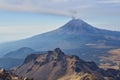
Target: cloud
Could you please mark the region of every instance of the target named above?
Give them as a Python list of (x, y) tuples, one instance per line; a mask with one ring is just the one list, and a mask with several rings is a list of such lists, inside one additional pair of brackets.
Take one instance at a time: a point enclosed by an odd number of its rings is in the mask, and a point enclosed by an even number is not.
[[(81, 9), (88, 8), (92, 5), (89, 4), (88, 6), (89, 1), (87, 0), (86, 1), (82, 0), (43, 0), (45, 1), (41, 0), (0, 0), (0, 8), (1, 10), (14, 11), (24, 12), (39, 13), (46, 13), (59, 15), (66, 16), (71, 16), (70, 10), (76, 10), (77, 8)], [(83, 4), (86, 2), (88, 4)]]
[(52, 0), (50, 1), (57, 2), (66, 2), (70, 0)]
[[(45, 13), (56, 14), (61, 15), (59, 14), (64, 15), (68, 15), (65, 11), (64, 13), (59, 10), (55, 9), (54, 8), (54, 7), (49, 8), (45, 6), (50, 2), (48, 1), (43, 1), (42, 0), (43, 4), (40, 2), (41, 0), (40, 1), (36, 0), (0, 0), (0, 9), (3, 10), (13, 11), (26, 12), (41, 13)], [(52, 2), (61, 1), (59, 0), (51, 0)], [(62, 1), (67, 1), (65, 0), (61, 0)], [(50, 4), (52, 5), (51, 2)]]
[[(79, 17), (83, 19), (91, 18), (99, 16), (115, 16), (115, 15), (120, 13), (119, 9), (120, 9), (118, 6), (120, 6), (120, 5), (118, 5), (116, 6), (115, 3), (120, 3), (120, 0), (0, 0), (0, 10), (14, 11), (18, 12), (22, 12), (37, 13), (45, 13), (59, 15), (66, 16), (70, 17), (73, 16), (73, 13), (70, 11), (74, 11), (78, 13), (76, 14), (74, 14), (74, 16)], [(107, 6), (106, 4), (107, 2)], [(113, 6), (114, 4), (115, 6)]]
[(120, 4), (120, 0), (100, 0), (99, 3), (103, 3), (112, 4)]
[[(76, 10), (80, 15), (80, 13), (85, 11), (88, 10), (88, 12), (92, 9), (96, 9), (97, 11), (98, 7), (102, 7), (101, 4), (105, 5), (104, 4), (107, 3), (112, 3), (108, 6), (112, 6), (110, 5), (116, 3), (120, 3), (120, 0), (0, 0), (0, 10), (15, 11), (24, 12), (39, 13), (46, 13), (59, 15), (66, 16), (71, 16), (71, 15), (70, 11), (72, 10)], [(106, 5), (107, 6), (109, 5)], [(104, 7), (105, 9), (105, 6)]]
[[(70, 17), (74, 15), (74, 16), (79, 17), (84, 20), (84, 19), (88, 22), (93, 23), (91, 24), (95, 23), (98, 24), (94, 26), (100, 26), (101, 28), (109, 24), (110, 25), (114, 26), (116, 24), (119, 24), (117, 25), (119, 28), (120, 24), (119, 22), (120, 20), (120, 10), (119, 3), (120, 5), (120, 0), (0, 0), (0, 10), (12, 11), (16, 12), (20, 12), (37, 13), (45, 13), (64, 16)], [(34, 29), (33, 33), (28, 33), (30, 32), (28, 28), (25, 27), (27, 26), (22, 27), (10, 26), (10, 25), (8, 26), (12, 28), (10, 28), (0, 27), (0, 36), (3, 35), (3, 36), (6, 40), (10, 38), (4, 37), (4, 35), (11, 35), (12, 37), (9, 39), (15, 39), (14, 37), (16, 37), (17, 40), (19, 37), (20, 36), (20, 38), (25, 36), (28, 35), (28, 36), (31, 35), (38, 34), (40, 31), (39, 27), (35, 29)], [(49, 26), (49, 30), (52, 30), (51, 27), (52, 26), (56, 25), (53, 23), (54, 25)], [(33, 30), (33, 27), (31, 27), (30, 30)], [(74, 12), (77, 12), (77, 14), (74, 14)], [(101, 25), (101, 24), (105, 24), (106, 25)], [(18, 31), (22, 31), (23, 32), (18, 32)], [(19, 35), (19, 36), (16, 36), (16, 34)], [(43, 29), (46, 30), (48, 29)], [(42, 29), (41, 32), (43, 31)], [(112, 24), (114, 23), (114, 25)], [(57, 26), (59, 26), (58, 24)], [(9, 33), (8, 31), (9, 29)], [(2, 37), (1, 39), (3, 39)]]
[[(115, 15), (120, 13), (119, 9), (120, 9), (118, 6), (120, 5), (118, 5), (116, 6), (115, 3), (120, 3), (120, 0), (0, 0), (0, 10), (14, 11), (18, 12), (22, 12), (37, 13), (45, 13), (59, 15), (66, 16), (70, 17), (73, 16), (73, 12), (72, 14), (71, 11), (76, 11), (77, 13), (78, 14), (74, 14), (74, 16), (79, 17), (83, 19), (91, 18), (95, 17), (94, 18), (98, 16), (110, 16), (108, 17), (112, 16), (114, 17)], [(109, 4), (105, 5), (107, 4), (105, 3), (111, 3)], [(113, 6), (114, 4), (115, 6)]]

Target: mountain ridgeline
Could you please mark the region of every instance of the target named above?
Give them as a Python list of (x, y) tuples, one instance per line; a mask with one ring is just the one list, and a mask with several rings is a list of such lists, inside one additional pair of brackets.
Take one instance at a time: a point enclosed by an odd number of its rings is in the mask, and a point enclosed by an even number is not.
[(120, 71), (114, 70), (113, 69), (105, 70), (100, 69), (94, 62), (88, 62), (81, 59), (77, 56), (73, 55), (67, 55), (62, 52), (61, 49), (57, 48), (52, 51), (47, 51), (46, 53), (40, 54), (32, 54), (27, 56), (24, 62), (21, 66), (18, 67), (11, 71), (14, 71), (12, 72), (22, 77), (34, 78), (32, 79), (36, 80), (120, 80)]
[[(104, 62), (101, 57), (103, 57), (109, 55), (109, 51), (113, 49), (117, 49), (120, 48), (120, 32), (114, 31), (105, 30), (97, 28), (94, 27), (87, 23), (82, 20), (78, 19), (73, 19), (67, 23), (63, 26), (55, 30), (41, 34), (25, 39), (17, 41), (1, 44), (0, 45), (0, 52), (2, 55), (2, 56), (7, 53), (11, 51), (13, 51), (22, 47), (29, 47), (35, 50), (40, 51), (44, 51), (56, 48), (57, 47), (61, 48), (65, 52), (69, 54), (73, 54), (77, 55), (83, 59), (90, 61), (96, 61), (97, 64), (104, 63)], [(115, 63), (109, 63), (112, 65)], [(109, 60), (108, 62), (110, 62)]]
[(36, 54), (40, 54), (44, 52), (45, 51), (40, 51), (38, 52), (30, 48), (26, 47), (23, 47), (14, 51), (11, 51), (6, 54), (1, 58), (0, 59), (0, 66), (1, 68), (10, 69), (17, 66), (21, 65), (26, 57), (29, 55), (33, 53)]
[(8, 53), (5, 55), (4, 56), (5, 58), (9, 58), (22, 59), (26, 58), (26, 56), (36, 51), (32, 49), (27, 47), (23, 47), (15, 51), (12, 51)]

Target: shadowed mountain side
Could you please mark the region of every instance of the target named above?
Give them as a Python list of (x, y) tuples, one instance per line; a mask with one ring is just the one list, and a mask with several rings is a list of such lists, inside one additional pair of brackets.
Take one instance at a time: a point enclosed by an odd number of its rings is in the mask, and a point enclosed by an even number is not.
[(12, 51), (6, 54), (6, 56), (5, 54), (3, 58), (0, 58), (0, 67), (7, 69), (9, 69), (13, 68), (22, 64), (25, 58), (29, 55), (33, 53), (36, 54), (40, 54), (46, 52), (44, 51), (36, 51), (32, 49), (27, 47), (24, 47), (17, 50), (13, 51)]
[(11, 69), (11, 68), (19, 66), (23, 63), (24, 59), (20, 59), (8, 58), (0, 58), (0, 68)]
[(10, 58), (19, 59), (23, 59), (28, 55), (36, 51), (28, 47), (23, 47), (17, 50), (13, 51), (12, 51), (8, 53), (5, 55), (4, 54), (4, 58)]

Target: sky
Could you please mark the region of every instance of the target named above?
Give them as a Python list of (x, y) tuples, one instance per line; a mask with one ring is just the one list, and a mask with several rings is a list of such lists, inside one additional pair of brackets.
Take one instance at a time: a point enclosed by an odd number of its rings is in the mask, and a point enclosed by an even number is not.
[(71, 20), (72, 15), (73, 16), (77, 18), (81, 19), (94, 26), (99, 28), (111, 30), (116, 31), (120, 31), (120, 0), (0, 0), (0, 43), (16, 40), (22, 39), (46, 32), (56, 29), (60, 27), (70, 20)]

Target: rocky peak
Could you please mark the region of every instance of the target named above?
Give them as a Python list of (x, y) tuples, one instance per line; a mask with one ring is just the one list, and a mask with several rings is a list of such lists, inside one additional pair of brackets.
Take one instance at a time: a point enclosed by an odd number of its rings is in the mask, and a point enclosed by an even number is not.
[(57, 48), (53, 50), (57, 53), (62, 53), (62, 50), (59, 48)]
[[(60, 62), (64, 63), (63, 62), (65, 63), (59, 66), (67, 65), (67, 64), (69, 65), (65, 67), (69, 67), (69, 68), (71, 71), (76, 71), (74, 72), (82, 70), (82, 71), (86, 71), (95, 70), (91, 67), (94, 67), (96, 71), (98, 68), (96, 64), (93, 64), (93, 62), (86, 62), (78, 57), (79, 56), (71, 55), (71, 56), (64, 54), (60, 48), (57, 48), (52, 51), (47, 51), (46, 53), (42, 54), (32, 54), (28, 56), (27, 57), (24, 62), (24, 64), (31, 63), (29, 62), (34, 62), (36, 64), (37, 62), (37, 65), (44, 66), (42, 65), (48, 64), (54, 62), (56, 64), (58, 64)], [(71, 66), (71, 69), (70, 67)]]
[[(14, 70), (13, 72), (19, 75), (24, 77), (26, 76), (30, 78), (34, 78), (36, 80), (120, 80), (119, 76), (118, 78), (117, 76), (118, 79), (105, 79), (103, 78), (105, 77), (109, 78), (110, 75), (112, 78), (114, 78), (115, 74), (114, 76), (111, 72), (116, 72), (112, 70), (107, 71), (103, 71), (93, 62), (87, 62), (83, 60), (81, 60), (78, 56), (72, 55), (73, 56), (67, 55), (66, 55), (62, 52), (60, 48), (57, 48), (52, 51), (49, 51), (43, 54), (37, 54), (37, 55), (35, 54), (29, 55), (26, 59), (27, 63), (24, 64)], [(74, 78), (73, 79), (74, 75), (75, 77), (79, 77), (78, 79)], [(63, 79), (58, 79), (61, 77)], [(27, 58), (28, 58), (29, 61), (27, 61)], [(108, 74), (109, 72), (109, 76)]]
[(61, 52), (63, 51), (59, 48), (55, 48), (57, 49), (54, 49), (54, 53), (59, 57), (61, 57), (65, 56), (64, 52)]
[(59, 48), (57, 48), (52, 51), (47, 51), (43, 54), (34, 54), (34, 53), (27, 56), (24, 62), (24, 64), (28, 63), (32, 61), (36, 61), (37, 60), (41, 62), (41, 61), (45, 63), (49, 63), (51, 61), (56, 60), (60, 60), (64, 58), (65, 56), (64, 52), (61, 52), (63, 51)]

